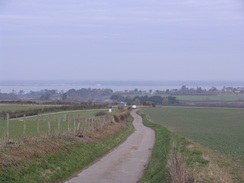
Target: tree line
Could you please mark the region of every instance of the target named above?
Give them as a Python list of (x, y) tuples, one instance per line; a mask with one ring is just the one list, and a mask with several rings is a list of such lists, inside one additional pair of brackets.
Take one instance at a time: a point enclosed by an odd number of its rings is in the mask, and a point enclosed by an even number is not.
[(171, 96), (165, 97), (157, 96), (153, 96), (149, 97), (148, 95), (142, 96), (137, 96), (133, 97), (129, 96), (117, 95), (115, 94), (110, 97), (111, 100), (118, 102), (124, 102), (130, 105), (130, 104), (143, 105), (174, 105), (179, 103), (179, 101), (175, 98), (177, 97)]

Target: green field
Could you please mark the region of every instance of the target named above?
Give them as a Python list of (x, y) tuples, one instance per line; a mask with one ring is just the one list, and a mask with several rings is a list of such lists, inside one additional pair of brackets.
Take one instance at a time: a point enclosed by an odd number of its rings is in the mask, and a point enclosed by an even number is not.
[(201, 108), (179, 107), (159, 107), (155, 108), (147, 108), (142, 111), (147, 114), (156, 122), (161, 123), (170, 129), (184, 136), (209, 148), (217, 151), (230, 158), (234, 161), (241, 165), (244, 165), (244, 109), (237, 109), (215, 108)]
[[(181, 100), (194, 101), (224, 101), (228, 102), (235, 101), (244, 101), (244, 94), (225, 94), (227, 95), (215, 96), (199, 96), (183, 95), (174, 95), (174, 98), (175, 96), (177, 100)], [(171, 95), (164, 94), (162, 95), (148, 95), (148, 97), (155, 96), (167, 97)], [(137, 96), (139, 95), (130, 95), (132, 98)], [(123, 96), (126, 97), (126, 96), (127, 95)]]
[(178, 100), (182, 100), (197, 101), (235, 101), (244, 100), (244, 95), (225, 95), (221, 96), (175, 96)]
[[(51, 124), (50, 122), (51, 128), (51, 133), (55, 133), (58, 132), (58, 122), (60, 119), (60, 127), (59, 132), (65, 132), (69, 129), (68, 128), (72, 129), (74, 125), (74, 121), (73, 118), (76, 117), (83, 117), (88, 118), (93, 116), (97, 113), (101, 111), (109, 112), (108, 111), (107, 109), (98, 109), (94, 110), (86, 110), (68, 111), (44, 114), (40, 116), (27, 117), (26, 120), (26, 136), (37, 136), (38, 134), (37, 126), (39, 125), (39, 133), (40, 135), (44, 135), (48, 133), (48, 122), (50, 118)], [(19, 118), (21, 119), (14, 119), (10, 120), (10, 139), (15, 139), (20, 138), (24, 136), (24, 118)], [(4, 120), (0, 119), (0, 139), (3, 139), (6, 135), (6, 120)], [(109, 114), (119, 113), (121, 110), (117, 109), (113, 109), (113, 112)], [(76, 126), (77, 124), (79, 122), (76, 122)], [(69, 125), (68, 123), (69, 120)]]
[(41, 108), (46, 107), (48, 106), (36, 105), (16, 105), (12, 104), (14, 105), (0, 105), (0, 112), (5, 111), (9, 111), (13, 112), (16, 111), (23, 110), (38, 109), (36, 108), (43, 109)]
[[(230, 95), (214, 96), (199, 96), (183, 95), (177, 95), (175, 96), (177, 99), (178, 100), (197, 101), (243, 101), (244, 99), (244, 94), (236, 94), (234, 95)], [(170, 95), (159, 95), (163, 97), (167, 97)]]

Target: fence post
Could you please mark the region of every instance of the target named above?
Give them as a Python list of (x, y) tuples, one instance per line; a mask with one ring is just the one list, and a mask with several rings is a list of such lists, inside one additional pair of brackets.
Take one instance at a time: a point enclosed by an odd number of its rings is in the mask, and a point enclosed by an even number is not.
[(88, 120), (89, 119), (85, 118), (84, 126), (84, 130), (87, 129), (88, 124)]
[(9, 129), (10, 131), (9, 126), (9, 120), (10, 122), (9, 117), (9, 113), (7, 113), (7, 120), (6, 133), (6, 140), (9, 141)]
[(92, 130), (91, 128), (92, 134), (94, 131), (94, 118), (92, 117), (91, 126)]
[(74, 119), (74, 135), (76, 135), (76, 125), (75, 116)]
[(68, 118), (68, 133), (70, 130), (70, 118)]
[(106, 117), (104, 117), (103, 120), (103, 127), (106, 123)]
[(89, 122), (88, 126), (89, 128), (88, 127), (89, 132), (91, 129), (91, 118), (89, 118), (89, 119), (88, 123)]
[(58, 124), (58, 133), (60, 133), (60, 125), (61, 119), (59, 117)]
[[(77, 128), (77, 133), (81, 133), (80, 132), (80, 126), (81, 122), (79, 122)], [(81, 134), (77, 134), (79, 135)]]
[(37, 131), (38, 135), (40, 135), (40, 131), (39, 122), (39, 116), (38, 114), (36, 122), (37, 124)]
[(26, 114), (24, 114), (24, 134), (23, 132), (25, 138), (26, 136)]
[(49, 114), (48, 125), (48, 135), (52, 134), (51, 133), (51, 127), (50, 120), (50, 116)]

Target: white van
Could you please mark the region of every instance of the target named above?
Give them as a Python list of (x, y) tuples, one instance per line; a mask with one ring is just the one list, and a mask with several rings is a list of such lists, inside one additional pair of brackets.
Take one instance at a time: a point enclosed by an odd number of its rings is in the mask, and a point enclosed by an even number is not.
[(132, 105), (132, 109), (136, 109), (137, 108), (136, 105)]

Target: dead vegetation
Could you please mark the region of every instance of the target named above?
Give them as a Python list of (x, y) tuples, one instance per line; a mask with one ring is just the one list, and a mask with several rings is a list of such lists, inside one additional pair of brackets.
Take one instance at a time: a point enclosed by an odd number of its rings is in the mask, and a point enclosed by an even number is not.
[(188, 177), (186, 169), (186, 164), (184, 158), (180, 156), (177, 149), (177, 145), (174, 143), (171, 150), (170, 155), (170, 157), (168, 163), (169, 172), (171, 180), (172, 183), (188, 183)]
[(229, 159), (225, 156), (220, 154), (213, 150), (206, 148), (199, 144), (192, 141), (191, 142), (191, 148), (196, 148), (203, 152), (203, 158), (209, 161), (208, 166), (205, 168), (197, 167), (193, 170), (193, 174), (195, 174), (197, 178), (198, 177), (204, 177), (208, 178), (208, 182), (215, 183), (236, 183), (243, 182), (244, 180), (244, 174), (243, 167), (235, 163)]
[[(128, 115), (124, 120), (120, 120), (116, 122), (113, 120), (106, 124), (101, 128), (96, 127), (91, 130), (77, 131), (76, 136), (72, 133), (61, 133), (57, 134), (34, 137), (23, 138), (23, 139), (16, 141), (1, 142), (0, 151), (0, 170), (11, 165), (16, 164), (17, 167), (18, 161), (31, 161), (34, 159), (41, 159), (48, 154), (48, 155), (62, 152), (62, 148), (66, 146), (74, 144), (91, 143), (99, 141), (99, 140), (107, 138), (124, 129), (128, 126), (127, 121)], [(120, 115), (124, 117), (124, 112)]]
[[(172, 144), (171, 150), (168, 161), (168, 168), (170, 180), (171, 183), (237, 183), (242, 182), (242, 179), (239, 175), (237, 178), (237, 174), (240, 175), (240, 171), (238, 174), (238, 169), (232, 169), (232, 175), (228, 167), (226, 167), (228, 163), (227, 159), (220, 159), (219, 154), (218, 155), (208, 149), (204, 148), (195, 142), (191, 142), (187, 147), (190, 151), (195, 151), (197, 148), (203, 152), (202, 158), (209, 162), (203, 166), (198, 163), (195, 163), (191, 165), (187, 165), (187, 155), (182, 155), (179, 151), (179, 146), (175, 143)], [(223, 163), (224, 162), (223, 166), (220, 166), (219, 162)]]
[(124, 110), (124, 111), (118, 114), (113, 115), (115, 122), (123, 121), (123, 120), (127, 119), (127, 118), (129, 115), (129, 111), (128, 110)]

